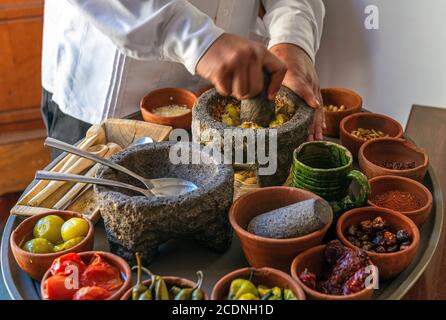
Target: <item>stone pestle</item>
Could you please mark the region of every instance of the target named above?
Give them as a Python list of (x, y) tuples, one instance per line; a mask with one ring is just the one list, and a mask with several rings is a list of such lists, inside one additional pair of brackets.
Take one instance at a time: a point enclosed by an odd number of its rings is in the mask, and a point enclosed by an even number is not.
[(270, 122), (274, 121), (275, 115), (275, 105), (274, 101), (268, 100), (268, 89), (271, 79), (270, 75), (268, 71), (264, 70), (263, 75), (263, 88), (261, 93), (254, 97), (250, 99), (246, 99), (241, 101), (241, 105), (240, 118), (242, 122), (253, 122), (265, 128), (269, 127)]
[(332, 219), (332, 211), (328, 202), (322, 199), (310, 199), (304, 201), (298, 202), (291, 205), (270, 211), (259, 215), (253, 218), (248, 225), (247, 231), (259, 236), (277, 239), (283, 239), (303, 236), (321, 229)]

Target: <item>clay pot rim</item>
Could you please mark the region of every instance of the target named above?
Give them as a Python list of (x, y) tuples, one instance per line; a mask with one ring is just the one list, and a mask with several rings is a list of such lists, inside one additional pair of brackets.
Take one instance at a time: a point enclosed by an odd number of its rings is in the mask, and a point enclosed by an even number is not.
[(341, 93), (344, 94), (348, 94), (355, 97), (358, 101), (357, 105), (350, 107), (351, 106), (346, 106), (345, 105), (346, 109), (342, 111), (333, 111), (325, 110), (325, 108), (324, 107), (324, 112), (328, 114), (335, 114), (344, 115), (348, 113), (361, 111), (363, 103), (363, 99), (361, 95), (360, 95), (356, 92), (352, 90), (347, 88), (337, 87), (330, 87), (328, 88), (322, 88), (321, 90), (321, 94), (323, 94), (326, 92), (331, 92), (337, 94)]
[(373, 141), (378, 139), (371, 140), (367, 141), (361, 139), (354, 136), (349, 132), (345, 129), (345, 124), (352, 119), (356, 117), (362, 117), (369, 118), (373, 117), (382, 119), (382, 120), (390, 122), (393, 125), (398, 128), (398, 132), (396, 136), (390, 137), (391, 138), (401, 138), (403, 135), (403, 129), (400, 123), (398, 122), (394, 119), (385, 115), (377, 113), (367, 112), (357, 112), (359, 113), (354, 113), (342, 119), (340, 123), (340, 132), (346, 135), (354, 141), (359, 143), (364, 144), (367, 142)]
[[(59, 210), (53, 211), (48, 211), (33, 215), (27, 218), (20, 223), (12, 232), (10, 237), (10, 241), (11, 249), (17, 251), (17, 253), (29, 259), (33, 259), (45, 257), (46, 258), (53, 258), (55, 259), (60, 256), (71, 252), (75, 252), (80, 248), (90, 239), (94, 237), (94, 228), (93, 224), (90, 220), (80, 213), (71, 211)], [(35, 224), (39, 219), (49, 215), (55, 215), (59, 216), (60, 213), (66, 214), (72, 217), (78, 217), (83, 219), (87, 221), (89, 228), (87, 234), (79, 243), (72, 247), (68, 249), (62, 251), (49, 253), (32, 253), (22, 249), (18, 243), (17, 245), (18, 240), (24, 241), (21, 239), (17, 239), (17, 231), (23, 228), (32, 222)], [(66, 221), (71, 218), (67, 219), (63, 218), (65, 222)]]
[[(105, 258), (106, 261), (118, 269), (122, 279), (122, 274), (124, 274), (125, 278), (121, 287), (117, 290), (108, 298), (105, 300), (113, 300), (120, 299), (123, 294), (127, 291), (129, 286), (131, 286), (132, 282), (132, 273), (130, 267), (126, 261), (122, 258), (112, 253), (103, 251), (86, 251), (78, 253), (81, 257), (85, 257), (92, 256), (98, 254)], [(50, 268), (45, 273), (41, 281), (40, 287), (41, 289), (41, 296), (42, 300), (48, 300), (44, 298), (44, 285), (45, 281), (49, 278), (50, 274)]]
[(371, 206), (367, 207), (362, 207), (353, 209), (346, 212), (339, 217), (336, 227), (336, 232), (337, 236), (342, 243), (346, 246), (353, 248), (359, 248), (354, 245), (345, 237), (343, 232), (342, 227), (347, 219), (348, 218), (356, 214), (369, 211), (381, 216), (383, 215), (392, 216), (400, 220), (404, 224), (409, 225), (409, 228), (412, 233), (412, 241), (408, 248), (402, 251), (391, 253), (378, 253), (371, 251), (366, 251), (370, 258), (374, 258), (391, 257), (396, 258), (399, 256), (405, 255), (409, 252), (416, 251), (418, 248), (420, 240), (420, 235), (419, 230), (415, 223), (412, 220), (401, 213), (390, 209), (378, 207)]
[[(379, 138), (367, 141), (360, 147), (358, 155), (363, 159), (365, 164), (375, 169), (379, 169), (387, 173), (396, 173), (394, 174), (403, 173), (413, 173), (419, 170), (428, 166), (429, 162), (429, 158), (426, 152), (419, 148), (414, 144), (402, 138), (382, 137), (384, 138)], [(385, 142), (396, 142), (403, 147), (409, 149), (413, 152), (422, 155), (424, 159), (423, 163), (411, 169), (398, 170), (394, 169), (388, 169), (381, 166), (377, 165), (371, 161), (366, 157), (364, 153), (366, 148), (368, 148), (371, 144)]]
[(250, 197), (253, 194), (257, 192), (267, 192), (271, 190), (294, 190), (298, 192), (312, 196), (313, 199), (324, 199), (309, 191), (297, 188), (290, 187), (284, 186), (274, 186), (272, 187), (266, 187), (251, 191), (239, 197), (231, 206), (229, 213), (229, 220), (231, 225), (236, 232), (236, 233), (253, 240), (265, 243), (276, 244), (293, 244), (297, 241), (307, 241), (319, 237), (327, 232), (333, 222), (334, 216), (332, 210), (330, 206), (331, 217), (329, 222), (322, 228), (313, 232), (303, 236), (283, 239), (278, 239), (263, 237), (254, 234), (249, 232), (244, 228), (239, 225), (236, 221), (235, 214), (235, 209), (240, 201)]
[[(374, 182), (385, 180), (399, 180), (400, 182), (407, 183), (413, 185), (422, 190), (427, 196), (427, 200), (425, 205), (420, 208), (416, 210), (410, 211), (398, 211), (405, 215), (416, 215), (421, 214), (431, 206), (433, 202), (433, 198), (432, 194), (426, 186), (419, 182), (415, 180), (401, 176), (387, 175), (385, 176), (378, 176), (373, 178), (369, 180), (370, 184)], [(369, 199), (368, 201), (369, 205), (373, 206), (373, 207), (386, 209), (386, 208), (378, 206)]]
[(183, 88), (168, 87), (166, 88), (162, 88), (153, 90), (145, 94), (142, 98), (140, 102), (140, 109), (142, 113), (149, 115), (156, 121), (160, 121), (168, 119), (172, 121), (180, 120), (191, 116), (193, 106), (186, 105), (189, 110), (187, 113), (181, 115), (175, 116), (169, 116), (171, 117), (157, 115), (151, 112), (151, 109), (148, 109), (146, 105), (147, 100), (152, 96), (160, 94), (160, 93), (169, 92), (175, 93), (180, 92), (187, 95), (192, 96), (197, 100), (197, 96), (192, 92), (188, 90)]
[(291, 265), (291, 276), (297, 281), (304, 291), (314, 296), (316, 296), (320, 299), (327, 300), (353, 300), (358, 297), (361, 297), (365, 292), (369, 291), (373, 291), (373, 288), (365, 288), (358, 292), (352, 294), (346, 295), (341, 295), (327, 294), (314, 290), (310, 288), (305, 284), (301, 281), (297, 273), (297, 267), (302, 261), (303, 257), (311, 255), (325, 248), (327, 244), (323, 244), (308, 249), (298, 254), (294, 259)]
[[(180, 283), (182, 283), (186, 285), (187, 286), (182, 288), (194, 288), (197, 283), (193, 281), (186, 278), (174, 276), (161, 276), (161, 277), (166, 283), (167, 284), (176, 285)], [(134, 286), (132, 286), (121, 296), (120, 300), (129, 300), (130, 297), (131, 299), (131, 293)], [(151, 283), (151, 279), (147, 279), (143, 281), (143, 285), (148, 285)], [(201, 288), (204, 293), (205, 300), (209, 300), (209, 296), (208, 295), (204, 290), (205, 289)]]
[[(268, 267), (255, 268), (253, 267), (245, 267), (243, 268), (237, 269), (226, 274), (217, 281), (214, 286), (211, 295), (211, 300), (216, 300), (216, 288), (218, 288), (229, 281), (250, 274), (251, 270), (254, 270), (254, 274), (256, 272), (262, 273), (266, 276), (270, 274), (274, 274), (281, 277), (285, 278), (290, 283), (294, 282), (297, 292), (294, 291), (294, 287), (292, 291), (297, 296), (298, 300), (306, 300), (305, 292), (300, 284), (292, 277), (288, 274), (280, 270), (274, 268)], [(259, 284), (254, 283), (258, 286)]]
[[(344, 170), (352, 166), (353, 162), (353, 158), (352, 154), (345, 146), (329, 141), (311, 141), (303, 143), (300, 146), (293, 151), (293, 162), (299, 162), (300, 165), (305, 168), (313, 171), (316, 172), (324, 173), (329, 172), (335, 172)], [(304, 147), (305, 146), (310, 144), (315, 144), (334, 145), (339, 148), (344, 150), (345, 151), (347, 156), (349, 156), (349, 162), (345, 165), (339, 167), (327, 169), (317, 168), (311, 167), (305, 164), (299, 160), (297, 158), (297, 153), (301, 151)]]

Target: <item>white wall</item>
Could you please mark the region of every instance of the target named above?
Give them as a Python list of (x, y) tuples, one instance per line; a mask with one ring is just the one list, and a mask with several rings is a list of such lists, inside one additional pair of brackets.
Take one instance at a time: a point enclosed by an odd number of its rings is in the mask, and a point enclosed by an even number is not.
[[(446, 107), (446, 0), (325, 0), (326, 14), (323, 39), (317, 59), (317, 65), (322, 87), (336, 86), (347, 87), (359, 92), (364, 97), (364, 107), (376, 112), (388, 114), (398, 120), (405, 127), (412, 104), (419, 104)], [(364, 10), (367, 5), (375, 5), (379, 8), (380, 22), (380, 30), (367, 30), (364, 26), (365, 16)]]

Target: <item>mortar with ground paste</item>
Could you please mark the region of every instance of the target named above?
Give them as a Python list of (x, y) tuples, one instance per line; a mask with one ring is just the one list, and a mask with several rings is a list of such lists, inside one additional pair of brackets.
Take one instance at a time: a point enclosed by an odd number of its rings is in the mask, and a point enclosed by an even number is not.
[[(279, 91), (276, 100), (276, 117), (267, 129), (252, 123), (244, 123), (240, 122), (239, 107), (240, 103), (232, 98), (219, 95), (215, 89), (209, 90), (199, 97), (192, 111), (192, 137), (194, 142), (224, 151), (230, 150), (231, 154), (224, 153), (226, 159), (235, 164), (255, 164), (257, 168), (257, 181), (261, 187), (283, 185), (288, 176), (292, 161), (292, 151), (307, 139), (309, 127), (313, 120), (314, 110), (307, 105), (303, 100), (286, 87), (282, 87)], [(277, 164), (277, 169), (272, 173), (259, 172), (259, 168), (266, 168), (271, 164), (263, 162), (263, 153), (267, 159), (273, 157)], [(226, 142), (225, 149), (221, 143), (224, 139), (226, 129), (231, 129), (234, 138)], [(252, 150), (248, 149), (246, 141), (248, 137), (257, 137), (257, 141)], [(275, 146), (270, 151), (270, 139), (274, 139), (277, 135), (277, 154)], [(235, 156), (239, 152), (243, 154), (242, 162), (236, 161)], [(260, 137), (265, 133), (265, 138)], [(225, 108), (230, 105), (229, 110)]]
[[(183, 195), (167, 197), (146, 197), (124, 189), (111, 187), (95, 186), (95, 190), (98, 197), (101, 215), (103, 219), (111, 251), (121, 256), (129, 261), (133, 261), (134, 252), (141, 252), (144, 262), (148, 263), (152, 260), (161, 244), (173, 238), (193, 238), (199, 243), (217, 252), (223, 252), (230, 247), (232, 236), (232, 230), (229, 224), (227, 213), (231, 205), (233, 196), (233, 171), (230, 165), (220, 164), (199, 145), (190, 143), (161, 142), (154, 144), (148, 144), (132, 147), (122, 151), (113, 156), (111, 160), (147, 178), (176, 177), (191, 181), (197, 185), (198, 189)], [(141, 186), (140, 182), (127, 175), (102, 166), (97, 175), (98, 177)], [(184, 156), (184, 160), (200, 157), (203, 161), (199, 164), (185, 163), (175, 164), (171, 162), (169, 156), (171, 150), (173, 155)]]

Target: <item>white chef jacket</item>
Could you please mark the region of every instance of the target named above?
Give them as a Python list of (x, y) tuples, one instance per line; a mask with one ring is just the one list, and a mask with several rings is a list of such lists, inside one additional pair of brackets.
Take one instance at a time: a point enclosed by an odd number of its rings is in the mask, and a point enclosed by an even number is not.
[(325, 9), (321, 0), (262, 0), (266, 13), (262, 19), (258, 17), (260, 0), (71, 0), (45, 0), (42, 69), (42, 86), (53, 94), (53, 99), (64, 113), (89, 123), (99, 123), (106, 118), (123, 117), (138, 110), (142, 95), (154, 89), (164, 87), (183, 87), (194, 91), (208, 82), (195, 74), (196, 66), (201, 57), (211, 45), (222, 33), (227, 32), (262, 42), (269, 47), (279, 43), (293, 43), (304, 49), (313, 60), (319, 46)]

